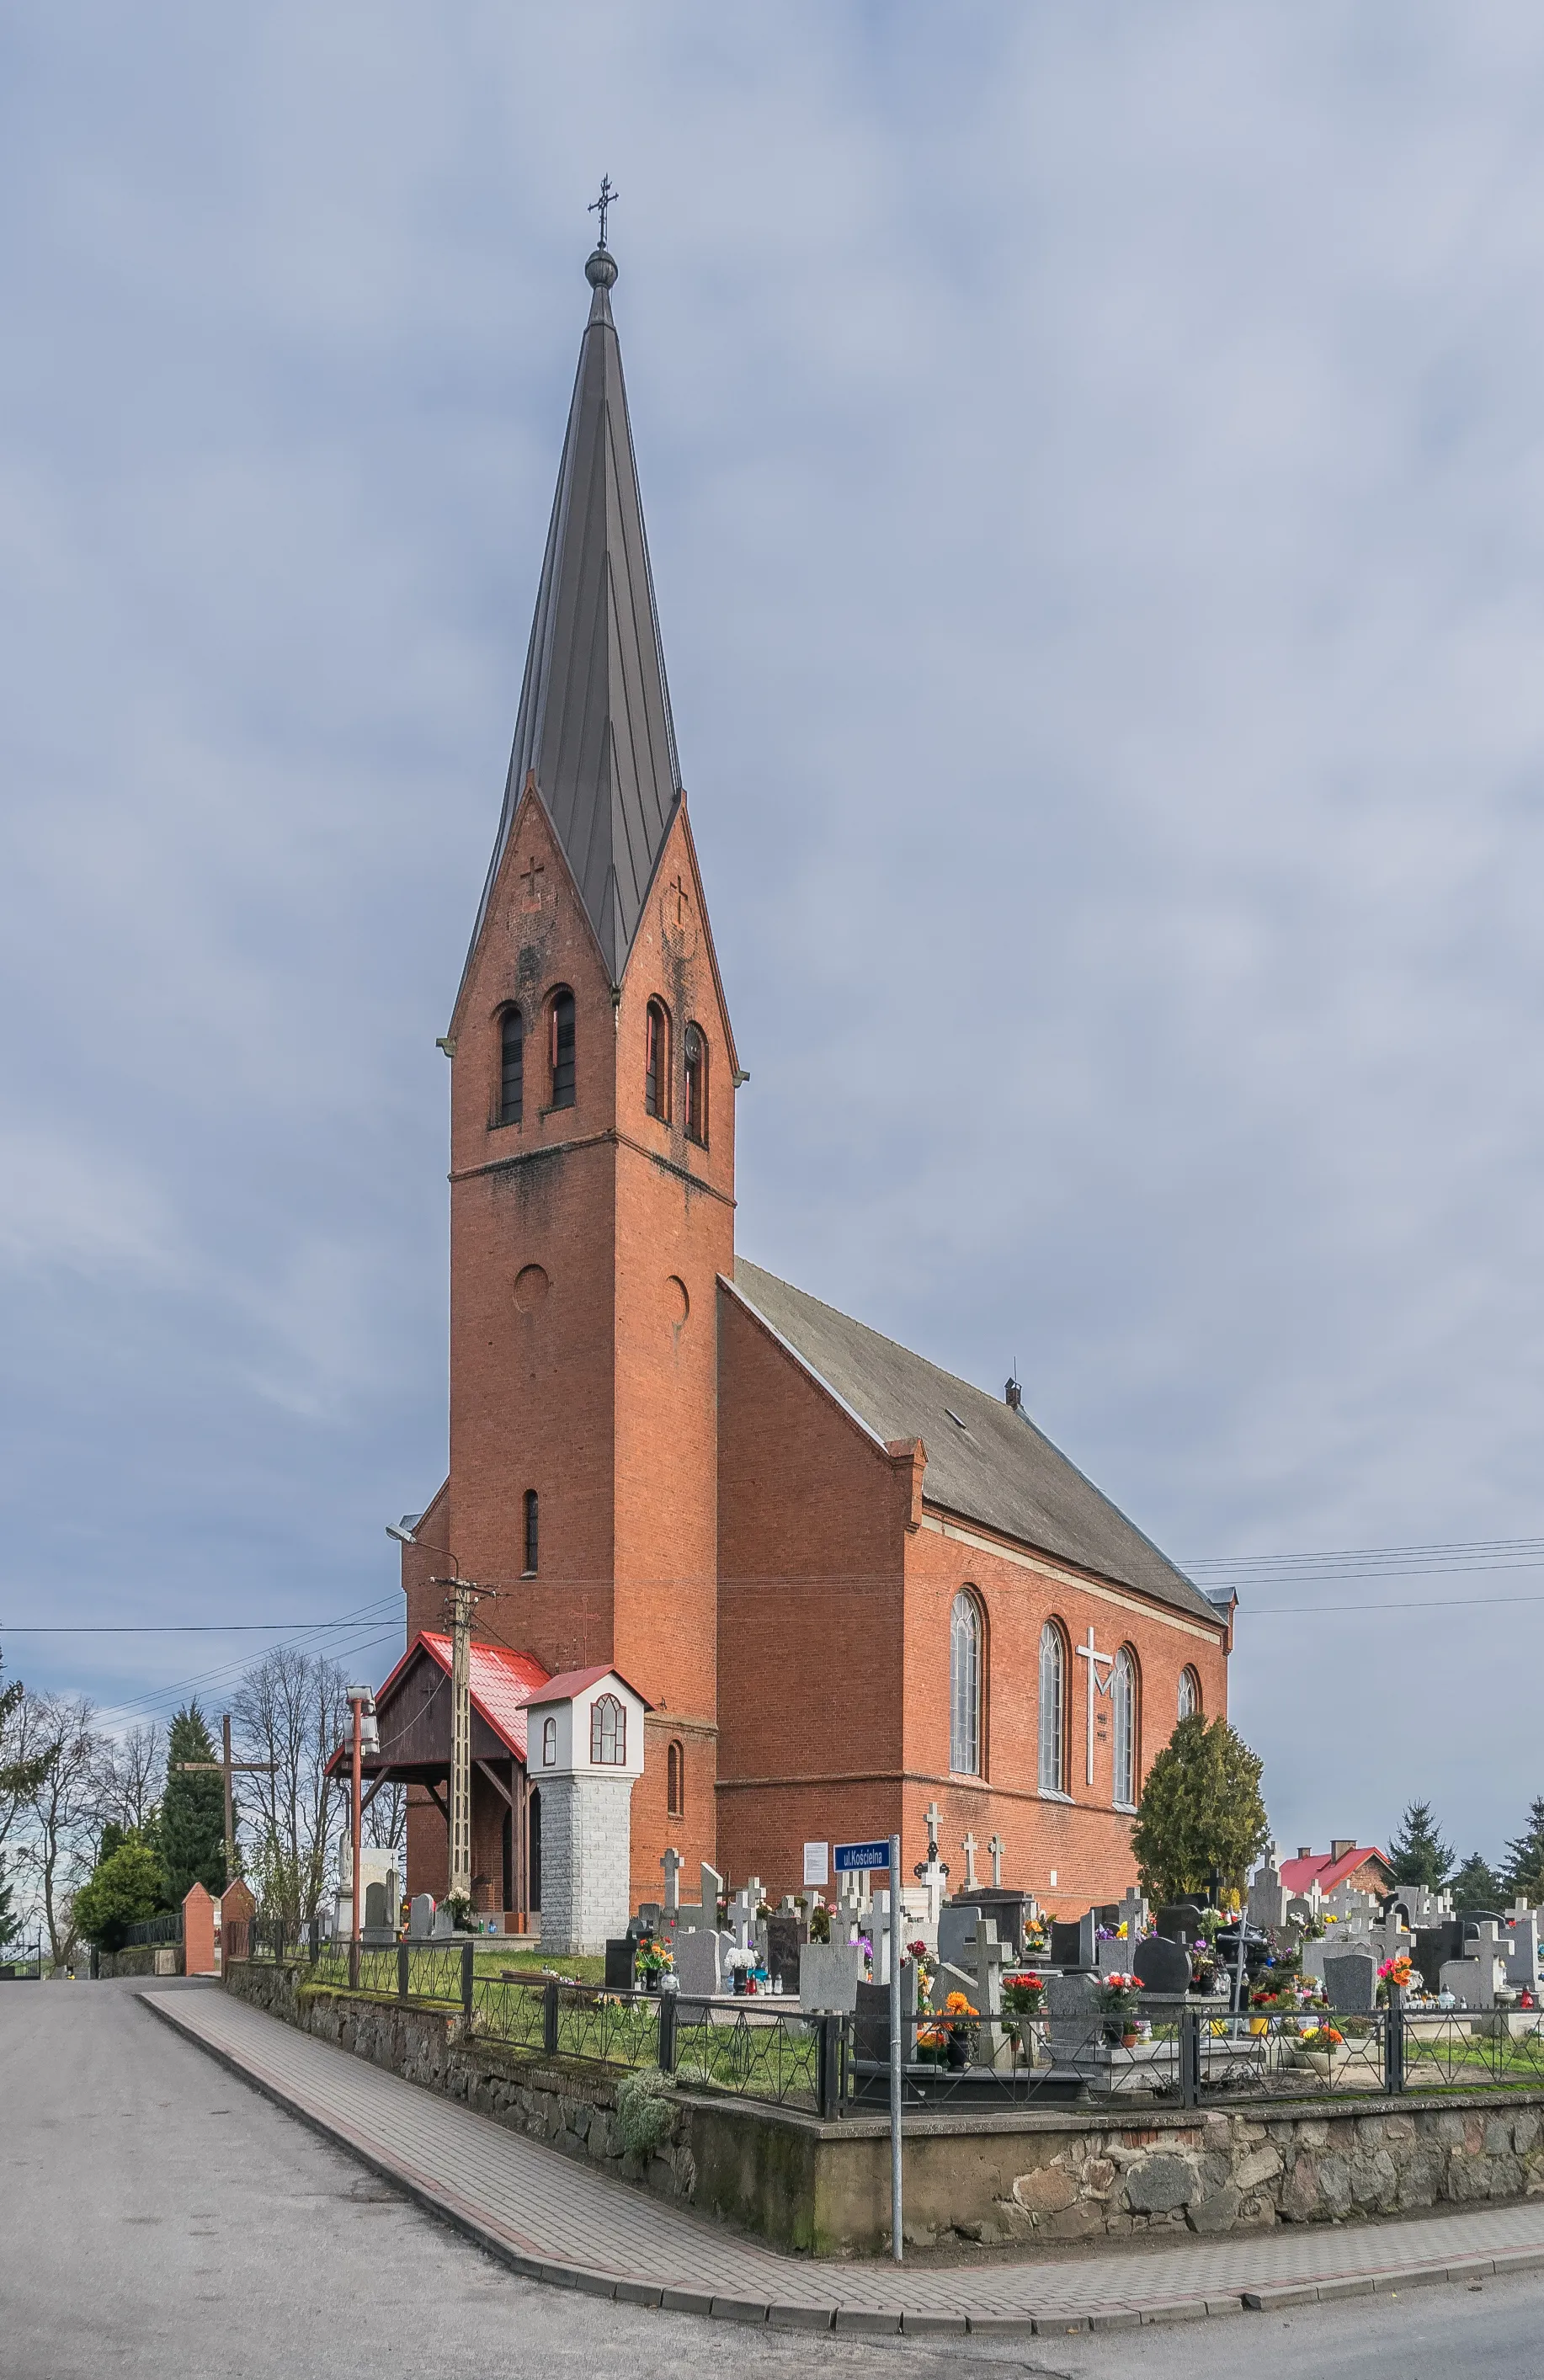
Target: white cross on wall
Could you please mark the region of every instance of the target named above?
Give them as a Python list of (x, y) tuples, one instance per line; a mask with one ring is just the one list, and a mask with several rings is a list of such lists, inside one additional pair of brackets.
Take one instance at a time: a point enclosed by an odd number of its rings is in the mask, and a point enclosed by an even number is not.
[(1099, 1664), (1113, 1665), (1114, 1656), (1095, 1650), (1095, 1630), (1090, 1622), (1087, 1645), (1075, 1647), (1076, 1656), (1087, 1659), (1089, 1665), (1088, 1677), (1087, 1747), (1087, 1779), (1089, 1786), (1094, 1784), (1095, 1732), (1095, 1695), (1109, 1694), (1112, 1680), (1100, 1678)]

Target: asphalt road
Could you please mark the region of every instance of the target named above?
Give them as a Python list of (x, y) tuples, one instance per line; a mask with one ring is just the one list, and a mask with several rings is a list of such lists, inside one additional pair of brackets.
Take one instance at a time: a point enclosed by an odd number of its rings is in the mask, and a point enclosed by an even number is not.
[(1522, 2276), (1468, 2290), (1440, 2287), (1273, 2317), (1246, 2315), (1094, 2338), (920, 2342), (799, 2338), (583, 2299), (514, 2277), (231, 2075), (140, 2007), (133, 1983), (0, 1985), (0, 2376), (11, 2380), (201, 2380), (225, 2374), (237, 2380), (463, 2380), (509, 2374), (545, 2380), (651, 2380), (726, 2368), (739, 2380), (788, 2380), (806, 2373), (913, 2380), (962, 2380), (1006, 2373), (1198, 2380), (1246, 2372), (1250, 2380), (1452, 2380), (1453, 2373), (1483, 2370), (1487, 2380), (1536, 2380), (1544, 2370), (1544, 2277)]

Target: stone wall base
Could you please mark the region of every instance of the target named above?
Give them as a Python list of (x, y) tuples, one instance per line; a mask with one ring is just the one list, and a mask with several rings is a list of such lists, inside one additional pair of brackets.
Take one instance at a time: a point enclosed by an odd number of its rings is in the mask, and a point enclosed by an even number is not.
[[(1078, 2109), (907, 2119), (905, 2176), (906, 2241), (919, 2248), (970, 2242), (1024, 2246), (1188, 2233), (1214, 2236), (1289, 2223), (1341, 2221), (1544, 2195), (1544, 2091), (1374, 2102), (1195, 2112), (1134, 2111), (1125, 2120)], [(615, 2082), (598, 2070), (517, 2057), (497, 2045), (464, 2039), (460, 2017), (310, 1985), (301, 1970), (235, 1964), (226, 1988), (287, 2022), (532, 2137), (796, 2252), (877, 2255), (889, 2248), (889, 2141), (886, 2122), (867, 2115), (833, 2123), (744, 2103), (676, 2096), (670, 2136), (646, 2166), (624, 2155), (616, 2119)]]

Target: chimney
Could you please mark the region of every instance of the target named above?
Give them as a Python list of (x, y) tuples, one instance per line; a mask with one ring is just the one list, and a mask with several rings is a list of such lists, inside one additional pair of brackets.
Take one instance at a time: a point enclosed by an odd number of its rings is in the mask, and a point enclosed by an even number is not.
[(1332, 1861), (1339, 1861), (1356, 1848), (1356, 1838), (1331, 1839), (1331, 1856)]
[(1314, 1856), (1311, 1845), (1303, 1846), (1299, 1845), (1296, 1855), (1300, 1859), (1307, 1859)]

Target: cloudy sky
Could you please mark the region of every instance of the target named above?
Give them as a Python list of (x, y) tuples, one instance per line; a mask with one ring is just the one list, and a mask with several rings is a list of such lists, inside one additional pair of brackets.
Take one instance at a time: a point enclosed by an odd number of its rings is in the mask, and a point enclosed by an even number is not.
[[(1, 1622), (383, 1616), (336, 1642), (385, 1667), (395, 1572), (382, 1524), (426, 1500), (444, 1460), (446, 1018), (495, 823), (586, 287), (587, 201), (612, 173), (621, 328), (686, 779), (742, 1056), (739, 1243), (748, 1255), (991, 1388), (1016, 1361), (1036, 1419), (1181, 1561), (1540, 1536), (1544, 940), (1544, 18), (1517, 5), (808, 5), (415, 8), (279, 0), (255, 14), (63, 4), (0, 20), (0, 1384)], [(1247, 1574), (1233, 1695), (1284, 1841), (1385, 1834), (1404, 1798), (1430, 1797), (1462, 1848), (1496, 1852), (1544, 1780), (1537, 1718), (1544, 1570), (1452, 1558)], [(3, 1636), (13, 1671), (151, 1709), (241, 1640)]]

